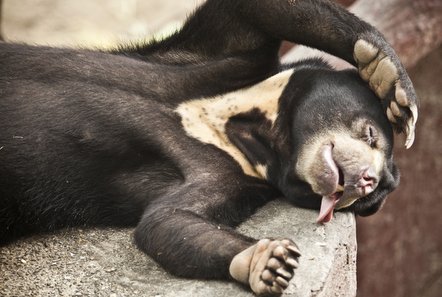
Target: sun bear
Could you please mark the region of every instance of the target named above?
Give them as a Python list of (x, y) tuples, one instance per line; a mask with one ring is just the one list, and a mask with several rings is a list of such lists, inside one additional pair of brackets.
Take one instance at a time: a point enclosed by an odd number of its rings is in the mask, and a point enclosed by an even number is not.
[[(399, 174), (392, 157), (393, 131), (405, 132), (407, 148), (413, 143), (417, 112), (417, 101), (411, 81), (394, 51), (376, 29), (331, 2), (300, 0), (208, 0), (189, 17), (182, 29), (164, 40), (101, 51), (40, 47), (0, 42), (0, 242), (4, 244), (27, 234), (77, 226), (135, 226), (135, 241), (138, 247), (175, 275), (195, 278), (218, 279), (232, 278), (249, 286), (258, 295), (278, 295), (286, 288), (296, 269), (300, 252), (291, 239), (253, 239), (237, 233), (233, 228), (267, 202), (280, 196), (298, 206), (319, 209), (318, 224), (330, 221), (335, 210), (353, 211), (356, 215), (370, 215), (381, 207), (387, 194), (399, 184)], [(283, 39), (329, 52), (353, 64), (358, 70), (336, 71), (320, 59), (312, 59), (286, 65), (279, 63), (278, 50)]]

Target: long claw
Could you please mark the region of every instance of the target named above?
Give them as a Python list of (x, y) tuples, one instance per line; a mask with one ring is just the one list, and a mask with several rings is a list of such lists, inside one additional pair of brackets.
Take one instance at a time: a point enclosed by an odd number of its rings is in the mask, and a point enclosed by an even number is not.
[(287, 248), (290, 252), (296, 256), (299, 256), (297, 257), (301, 256), (301, 252), (300, 251), (296, 246), (290, 245), (288, 246), (287, 247)]
[(289, 282), (285, 279), (279, 276), (278, 276), (275, 281), (279, 284), (278, 285), (282, 287), (283, 288), (287, 288), (289, 284)]
[(415, 138), (415, 127), (413, 124), (413, 118), (411, 118), (407, 121), (406, 132), (407, 137), (406, 140), (405, 145), (406, 149), (408, 149), (413, 145)]
[(413, 105), (409, 107), (411, 111), (412, 114), (410, 118), (408, 119), (406, 129), (406, 133), (407, 139), (406, 137), (405, 145), (406, 149), (408, 149), (413, 145), (415, 138), (415, 126), (417, 121), (418, 115), (417, 105)]
[(288, 265), (293, 268), (297, 268), (299, 265), (297, 261), (293, 259), (290, 258), (286, 260), (287, 265)]
[(413, 122), (413, 126), (415, 126), (418, 118), (418, 109), (417, 105), (413, 105), (409, 107), (412, 113)]
[(280, 276), (285, 278), (286, 279), (290, 279), (294, 276), (291, 273), (282, 268), (280, 268), (276, 270), (276, 273), (280, 275)]

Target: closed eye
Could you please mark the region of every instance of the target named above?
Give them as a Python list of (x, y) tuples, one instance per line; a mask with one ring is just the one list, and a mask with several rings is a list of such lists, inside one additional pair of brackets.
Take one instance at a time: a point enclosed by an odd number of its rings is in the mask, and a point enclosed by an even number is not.
[(366, 128), (364, 138), (368, 145), (373, 148), (376, 147), (378, 136), (377, 131), (373, 126), (369, 125)]

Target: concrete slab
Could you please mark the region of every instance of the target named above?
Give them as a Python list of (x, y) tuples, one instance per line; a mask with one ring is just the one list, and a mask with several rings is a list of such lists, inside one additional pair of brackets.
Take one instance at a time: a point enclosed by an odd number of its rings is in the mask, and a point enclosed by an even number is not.
[[(222, 297), (227, 296), (254, 296), (247, 288), (232, 282), (187, 280), (176, 278), (167, 273), (151, 259), (136, 249), (132, 241), (132, 229), (110, 229), (102, 230), (72, 230), (50, 235), (32, 237), (0, 249), (0, 296), (133, 296), (147, 297), (204, 296)], [(276, 201), (267, 205), (249, 220), (239, 227), (239, 231), (257, 238), (274, 237), (287, 237), (293, 239), (300, 247), (302, 255), (296, 274), (284, 296), (308, 297), (313, 296), (356, 296), (356, 252), (355, 221), (352, 214), (337, 213), (336, 218), (326, 225), (315, 224), (316, 212), (296, 208), (281, 201)]]

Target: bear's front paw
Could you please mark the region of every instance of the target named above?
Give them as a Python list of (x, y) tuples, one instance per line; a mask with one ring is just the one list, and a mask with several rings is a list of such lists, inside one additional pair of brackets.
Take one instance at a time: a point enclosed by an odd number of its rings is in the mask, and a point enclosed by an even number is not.
[(260, 296), (267, 296), (280, 295), (288, 287), (290, 279), (294, 276), (294, 269), (298, 267), (298, 259), (300, 255), (299, 249), (292, 241), (287, 239), (281, 240), (276, 240), (262, 239), (257, 243), (235, 256), (230, 265), (230, 274), (237, 280), (244, 283), (249, 284), (254, 293)]
[(405, 145), (408, 149), (413, 144), (415, 136), (415, 127), (418, 115), (417, 106), (417, 98), (412, 84), (405, 70), (399, 60), (394, 53), (387, 53), (373, 44), (360, 38), (355, 44), (354, 49), (354, 58), (358, 65), (360, 76), (369, 83), (370, 87), (382, 101), (388, 118), (397, 131), (406, 133), (406, 141)]

